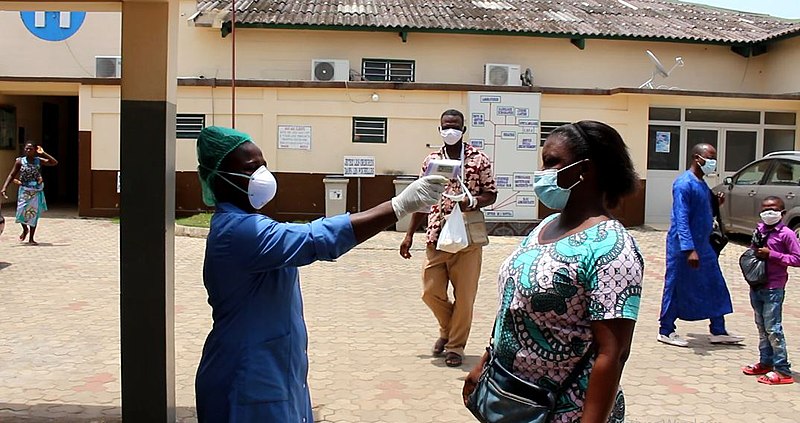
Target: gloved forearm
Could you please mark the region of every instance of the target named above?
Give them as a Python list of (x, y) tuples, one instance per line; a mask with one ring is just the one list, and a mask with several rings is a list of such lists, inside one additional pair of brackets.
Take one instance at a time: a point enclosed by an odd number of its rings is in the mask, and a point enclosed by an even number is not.
[(437, 175), (430, 175), (421, 178), (410, 184), (406, 189), (391, 200), (392, 207), (398, 220), (411, 213), (416, 212), (425, 207), (430, 207), (438, 202), (448, 182), (447, 178)]

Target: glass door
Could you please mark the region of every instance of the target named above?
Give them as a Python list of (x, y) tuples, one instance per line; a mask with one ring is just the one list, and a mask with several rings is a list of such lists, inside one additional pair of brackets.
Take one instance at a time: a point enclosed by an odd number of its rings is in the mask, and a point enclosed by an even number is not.
[(732, 175), (754, 160), (759, 157), (758, 132), (754, 130), (725, 130), (723, 152), (718, 152), (718, 156), (724, 156), (724, 161), (722, 161), (719, 170), (723, 178)]
[(688, 169), (693, 159), (692, 151), (694, 146), (701, 143), (710, 144), (717, 150), (717, 172), (705, 176), (705, 180), (709, 187), (713, 187), (720, 183), (721, 179), (719, 175), (720, 170), (724, 168), (724, 153), (720, 151), (719, 145), (720, 129), (704, 128), (688, 128), (686, 138), (686, 153), (684, 165)]
[(680, 162), (686, 144), (681, 142), (681, 126), (670, 125), (650, 124), (648, 132), (648, 155), (645, 206), (646, 220), (647, 224), (662, 224), (669, 223), (670, 219), (672, 202), (671, 188), (674, 181), (684, 169), (685, 163)]

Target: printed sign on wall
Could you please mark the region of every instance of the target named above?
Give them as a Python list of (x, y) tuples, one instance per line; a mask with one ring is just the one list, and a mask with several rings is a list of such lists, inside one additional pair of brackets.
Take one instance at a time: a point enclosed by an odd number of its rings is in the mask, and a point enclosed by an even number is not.
[(347, 177), (375, 177), (375, 157), (369, 156), (344, 156), (344, 162), (343, 175)]
[(308, 125), (278, 125), (278, 149), (289, 149), (310, 150), (311, 148), (312, 134), (312, 127)]

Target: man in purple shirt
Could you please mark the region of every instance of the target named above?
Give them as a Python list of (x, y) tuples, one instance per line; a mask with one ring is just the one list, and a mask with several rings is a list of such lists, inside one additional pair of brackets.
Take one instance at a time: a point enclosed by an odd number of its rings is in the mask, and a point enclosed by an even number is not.
[[(757, 249), (756, 256), (767, 261), (766, 266), (767, 281), (764, 285), (750, 289), (750, 300), (759, 334), (759, 362), (743, 367), (742, 371), (749, 375), (759, 375), (758, 382), (773, 385), (794, 383), (787, 354), (787, 349), (782, 326), (782, 306), (785, 294), (785, 288), (788, 278), (787, 266), (800, 267), (800, 244), (795, 233), (781, 222), (785, 211), (785, 205), (781, 197), (769, 196), (762, 201), (761, 221), (756, 230), (766, 242), (763, 246)], [(754, 244), (751, 248), (757, 248)]]

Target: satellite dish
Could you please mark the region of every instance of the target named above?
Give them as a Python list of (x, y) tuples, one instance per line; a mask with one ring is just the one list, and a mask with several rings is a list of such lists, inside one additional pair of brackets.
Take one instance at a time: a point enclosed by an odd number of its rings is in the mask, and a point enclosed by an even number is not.
[(669, 73), (657, 57), (649, 50), (645, 50), (648, 57), (654, 65), (658, 73), (665, 78), (668, 77)]
[(520, 76), (521, 81), (523, 86), (532, 86), (533, 82), (533, 78), (532, 71), (530, 68), (526, 68), (525, 72), (521, 75)]
[[(649, 50), (646, 50), (646, 54), (654, 66), (654, 69), (650, 78), (639, 86), (638, 88), (647, 88), (652, 89), (656, 88), (653, 84), (656, 77), (660, 75), (663, 78), (667, 78), (675, 68), (684, 66), (684, 62), (681, 56), (675, 57), (675, 63), (671, 69), (667, 70), (654, 53)], [(657, 88), (661, 88), (664, 86), (660, 86)]]

